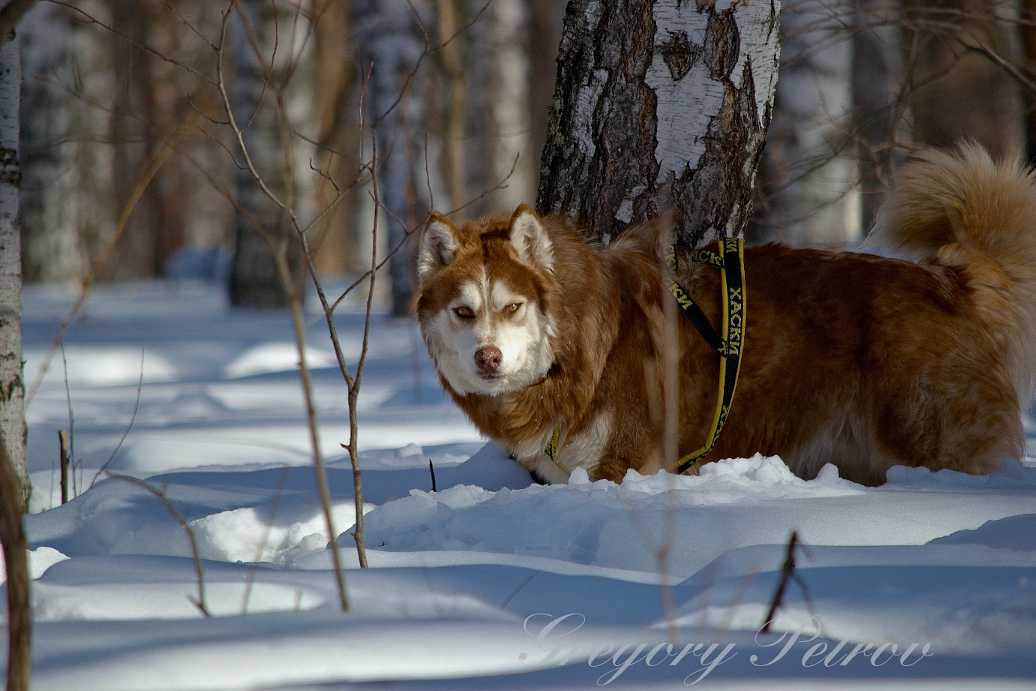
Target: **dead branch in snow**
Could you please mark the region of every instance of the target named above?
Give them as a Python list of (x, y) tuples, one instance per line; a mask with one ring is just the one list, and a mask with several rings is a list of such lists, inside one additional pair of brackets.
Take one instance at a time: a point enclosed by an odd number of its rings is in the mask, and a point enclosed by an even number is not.
[(193, 531), (183, 515), (165, 494), (164, 490), (157, 489), (146, 481), (135, 477), (106, 470), (105, 474), (110, 477), (128, 482), (143, 489), (157, 498), (165, 507), (186, 532), (195, 566), (198, 589), (198, 598), (187, 597), (205, 617), (212, 617), (206, 605), (203, 568), (202, 562)]

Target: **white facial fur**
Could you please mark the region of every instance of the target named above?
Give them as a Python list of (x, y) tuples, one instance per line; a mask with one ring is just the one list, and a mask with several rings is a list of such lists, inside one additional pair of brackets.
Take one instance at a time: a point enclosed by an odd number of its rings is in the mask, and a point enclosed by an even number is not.
[[(554, 328), (531, 297), (519, 294), (500, 280), (490, 280), (483, 267), (480, 275), (462, 286), (458, 296), (424, 328), (440, 371), (454, 389), (461, 393), (500, 394), (520, 389), (545, 376), (553, 362), (549, 341)], [(493, 378), (482, 377), (475, 362), (476, 351), (485, 346), (497, 347), (501, 354), (500, 365)]]
[[(457, 392), (494, 395), (514, 391), (529, 385), (546, 375), (553, 362), (549, 339), (555, 334), (551, 317), (542, 313), (532, 296), (520, 294), (500, 277), (493, 277), (491, 268), (482, 266), (476, 275), (467, 277), (459, 288), (457, 297), (429, 321), (423, 322), (422, 331), (439, 370)], [(538, 217), (529, 207), (522, 205), (515, 212), (510, 222), (509, 239), (521, 263), (531, 271), (553, 271), (553, 245)], [(438, 216), (429, 225), (420, 244), (418, 261), (419, 275), (422, 281), (454, 262), (459, 244), (457, 232), (446, 217)], [(476, 354), (486, 347), (499, 350), (499, 365), (490, 373), (476, 364)]]

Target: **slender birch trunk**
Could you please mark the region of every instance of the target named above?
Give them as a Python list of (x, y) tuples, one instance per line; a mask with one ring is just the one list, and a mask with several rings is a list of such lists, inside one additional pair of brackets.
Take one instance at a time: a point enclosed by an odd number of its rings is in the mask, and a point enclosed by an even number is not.
[(486, 8), (484, 0), (467, 0), (469, 18), (478, 17), (465, 32), (468, 48), (465, 72), (470, 88), (468, 115), (469, 128), (466, 155), (471, 163), (466, 186), (475, 196), (506, 179), (503, 188), (489, 193), (470, 210), (471, 217), (485, 211), (512, 210), (522, 203), (529, 203), (535, 193), (535, 178), (540, 150), (531, 151), (530, 128), (529, 59), (522, 40), (528, 29), (529, 19), (525, 0), (495, 0)]
[(434, 35), (430, 3), (402, 0), (353, 0), (353, 16), (356, 26), (356, 42), (360, 50), (361, 75), (367, 80), (365, 104), (380, 159), (377, 169), (380, 197), (389, 249), (395, 251), (389, 262), (391, 285), (391, 309), (394, 316), (409, 316), (413, 287), (413, 264), (410, 251), (409, 232), (419, 219), (413, 210), (416, 197), (415, 174), (416, 161), (421, 160), (426, 127), (424, 102), (426, 83), (417, 68), (425, 51), (424, 32)]
[(852, 20), (853, 7), (833, 0), (787, 0), (783, 6), (781, 31), (782, 57), (773, 120), (769, 132), (765, 165), (773, 231), (777, 238), (792, 245), (823, 247), (839, 249), (858, 240), (862, 234), (855, 158), (849, 135), (853, 110), (852, 35), (844, 29)]
[[(294, 275), (302, 264), (301, 247), (286, 215), (268, 199), (255, 178), (245, 166), (239, 166), (235, 172), (235, 192), (240, 202), (262, 228), (256, 230), (242, 213), (235, 213), (235, 250), (230, 279), (231, 302), (235, 307), (280, 308), (289, 306), (290, 298), (280, 281), (276, 252), (287, 257)], [(263, 57), (255, 52), (262, 49), (263, 25), (268, 7), (259, 0), (242, 0), (230, 26), (235, 73), (232, 84), (232, 99), (237, 121), (242, 124), (244, 142), (265, 183), (285, 199), (291, 199), (286, 180), (291, 163), (283, 157), (282, 138), (291, 135), (279, 129), (273, 105), (273, 85), (267, 82), (269, 72), (264, 73)]]
[[(438, 42), (441, 46), (441, 61), (449, 94), (444, 115), (443, 151), (444, 169), (449, 200), (448, 208), (459, 208), (466, 200), (465, 116), (467, 109), (467, 84), (459, 39), (453, 38), (459, 29), (459, 21), (453, 0), (436, 0)], [(460, 211), (454, 213), (461, 221), (465, 214)]]
[(21, 179), (19, 152), (19, 106), (21, 74), (18, 41), (14, 39), (0, 43), (0, 429), (5, 440), (7, 455), (16, 470), (21, 486), (17, 506), (23, 512), (28, 504), (30, 488), (25, 459), (24, 392), (21, 329), (21, 242), (17, 219), (19, 190)]
[(355, 218), (356, 196), (348, 192), (339, 199), (341, 192), (354, 185), (359, 175), (359, 167), (352, 154), (358, 149), (354, 52), (352, 44), (343, 38), (352, 34), (351, 5), (350, 0), (309, 0), (313, 19), (313, 122), (317, 147), (315, 162), (323, 177), (315, 182), (316, 208), (329, 210), (318, 226), (318, 233), (311, 246), (315, 253), (315, 264), (321, 275), (337, 276), (350, 271), (360, 271), (366, 266), (366, 258), (361, 249), (360, 233)]
[(81, 141), (71, 131), (104, 131), (108, 114), (84, 106), (74, 95), (54, 86), (55, 80), (74, 85), (70, 71), (81, 68), (88, 76), (83, 91), (94, 92), (98, 81), (110, 81), (105, 52), (97, 33), (71, 21), (67, 8), (43, 2), (19, 24), (19, 44), (23, 72), (20, 137), (22, 184), (19, 200), (19, 215), (22, 232), (22, 263), (25, 281), (65, 282), (73, 284), (89, 273), (92, 247), (85, 237), (94, 237), (97, 244), (103, 246), (114, 223), (112, 196), (108, 145)]
[(28, 691), (31, 674), (32, 660), (32, 611), (28, 565), (28, 546), (22, 523), (23, 512), (17, 502), (10, 501), (10, 497), (17, 497), (22, 485), (14, 466), (5, 449), (4, 438), (0, 433), (0, 540), (3, 546), (3, 555), (7, 574), (8, 634), (7, 691)]
[(27, 508), (30, 488), (25, 461), (24, 387), (22, 375), (20, 235), (17, 222), (18, 194), (20, 184), (19, 143), (19, 108), (21, 73), (18, 41), (10, 34), (13, 24), (5, 30), (0, 29), (0, 152), (0, 535), (7, 572), (8, 640), (7, 690), (12, 691), (27, 691), (30, 682), (32, 659), (31, 636), (31, 608), (27, 557), (28, 547), (22, 524), (22, 515)]
[(525, 46), (529, 64), (529, 93), (530, 149), (534, 158), (532, 179), (534, 193), (540, 158), (547, 138), (549, 114), (548, 110), (553, 96), (557, 66), (558, 51), (562, 34), (565, 5), (554, 0), (525, 0), (529, 15), (529, 23)]

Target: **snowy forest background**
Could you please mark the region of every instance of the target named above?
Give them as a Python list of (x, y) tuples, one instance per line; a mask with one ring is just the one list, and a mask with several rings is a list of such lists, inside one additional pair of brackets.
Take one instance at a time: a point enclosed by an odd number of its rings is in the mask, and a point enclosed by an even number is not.
[[(256, 88), (244, 83), (270, 69), (272, 82), (254, 126), (260, 150), (290, 149), (292, 166), (270, 166), (271, 181), (288, 188), (300, 215), (316, 216), (335, 202), (310, 231), (318, 268), (330, 276), (359, 271), (366, 262), (371, 233), (370, 170), (361, 166), (371, 149), (371, 125), (379, 125), (386, 157), (381, 193), (400, 226), (392, 236), (419, 228), (431, 208), (469, 216), (534, 200), (565, 4), (556, 0), (310, 0), (295, 3), (242, 0), (270, 65), (258, 65), (242, 39), (223, 56), (229, 79), (243, 95)], [(247, 180), (236, 187), (232, 143), (213, 83), (222, 6), (196, 0), (109, 2), (40, 2), (19, 25), (23, 65), (21, 219), (25, 281), (78, 282), (99, 262), (138, 183), (165, 146), (175, 150), (143, 191), (100, 273), (101, 280), (179, 275), (222, 276), (231, 263), (262, 261), (238, 246), (247, 241), (224, 190), (248, 199)], [(759, 182), (757, 218), (748, 236), (822, 246), (848, 245), (859, 238), (903, 154), (914, 144), (948, 145), (962, 137), (974, 137), (996, 155), (1026, 153), (1033, 127), (1036, 4), (1029, 0), (791, 1), (784, 4), (781, 21), (782, 54), (777, 99)], [(410, 274), (396, 270), (395, 311), (404, 312)], [(238, 304), (261, 304), (267, 299), (245, 285), (234, 296)], [(271, 103), (281, 99), (288, 120), (277, 118)], [(396, 112), (383, 124), (379, 120), (393, 105)]]
[[(731, 459), (695, 477), (629, 475), (621, 485), (576, 478), (567, 486), (541, 486), (474, 430), (440, 390), (410, 311), (413, 283), (411, 240), (433, 208), (459, 219), (536, 200), (552, 99), (558, 52), (566, 6), (561, 0), (140, 0), (129, 2), (38, 0), (16, 27), (21, 56), (20, 210), (28, 472), (33, 484), (28, 533), (35, 685), (39, 689), (329, 688), (369, 680), (374, 688), (586, 688), (603, 683), (639, 688), (682, 687), (707, 676), (735, 686), (766, 679), (801, 688), (837, 678), (842, 686), (1027, 688), (1036, 674), (1036, 472), (1031, 443), (1027, 457), (986, 478), (897, 467), (880, 489), (852, 485), (828, 467), (813, 481), (794, 478), (778, 458)], [(791, 0), (782, 8), (780, 76), (747, 239), (839, 248), (855, 245), (910, 149), (973, 137), (994, 154), (1036, 159), (1036, 0), (870, 0), (826, 2)], [(772, 634), (758, 631), (780, 581), (792, 531), (804, 545)], [(660, 667), (629, 646), (643, 641), (658, 651), (678, 640), (702, 645)], [(60, 486), (58, 430), (68, 435), (69, 487)], [(789, 635), (796, 653), (766, 664)], [(372, 262), (378, 267), (370, 302), (366, 291)], [(353, 473), (363, 459), (365, 498)], [(369, 365), (360, 398), (360, 362)]]

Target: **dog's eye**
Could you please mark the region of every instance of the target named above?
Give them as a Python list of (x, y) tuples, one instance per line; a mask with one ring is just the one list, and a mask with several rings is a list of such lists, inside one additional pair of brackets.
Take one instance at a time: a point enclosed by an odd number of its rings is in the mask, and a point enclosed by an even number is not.
[(523, 303), (519, 303), (515, 302), (517, 303), (512, 303), (505, 308), (505, 311), (509, 314), (514, 314), (519, 310)]
[(459, 317), (463, 319), (469, 319), (474, 317), (474, 311), (469, 307), (465, 306), (461, 306), (454, 309), (454, 313)]

